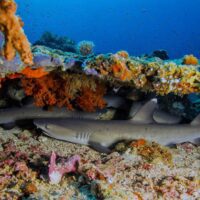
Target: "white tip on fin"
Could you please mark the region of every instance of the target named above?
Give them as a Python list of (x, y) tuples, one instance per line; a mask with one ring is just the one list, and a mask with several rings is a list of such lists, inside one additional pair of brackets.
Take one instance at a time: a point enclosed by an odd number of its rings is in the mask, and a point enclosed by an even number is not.
[(199, 125), (200, 127), (200, 114), (198, 114), (195, 119), (191, 122), (191, 125)]
[(147, 124), (154, 123), (153, 116), (153, 114), (157, 106), (157, 99), (154, 98), (147, 102), (142, 106), (131, 120), (134, 123), (140, 123)]
[(153, 114), (153, 118), (155, 121), (156, 122), (160, 124), (178, 124), (180, 123), (182, 118), (180, 116), (176, 116), (166, 112), (159, 109), (156, 109), (154, 113)]

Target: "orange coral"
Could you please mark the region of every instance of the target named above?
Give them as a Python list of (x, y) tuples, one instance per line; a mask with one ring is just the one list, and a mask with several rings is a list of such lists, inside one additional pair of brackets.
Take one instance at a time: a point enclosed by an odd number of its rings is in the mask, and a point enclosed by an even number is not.
[(61, 107), (66, 106), (71, 111), (74, 107), (74, 102), (82, 109), (86, 111), (93, 111), (97, 108), (103, 108), (106, 104), (102, 97), (105, 93), (105, 86), (99, 83), (95, 83), (94, 79), (89, 79), (84, 75), (64, 74), (66, 75), (59, 74), (53, 72), (49, 74), (40, 78), (22, 78), (21, 80), (22, 86), (27, 96), (33, 96), (35, 101), (36, 106), (42, 107), (45, 106), (56, 106)]
[(36, 69), (32, 69), (29, 67), (27, 67), (23, 69), (20, 73), (24, 75), (28, 78), (40, 78), (48, 74), (49, 73), (45, 71), (43, 67), (40, 67)]
[(118, 63), (117, 63), (112, 66), (112, 70), (115, 77), (118, 78), (123, 81), (130, 80), (131, 78), (131, 73), (127, 68), (125, 64), (126, 63), (120, 62)]
[(129, 59), (129, 55), (127, 51), (121, 50), (123, 51), (118, 51), (117, 54), (122, 57), (127, 59), (128, 57)]
[(138, 139), (140, 140), (135, 141), (130, 144), (130, 146), (135, 147), (139, 147), (143, 146), (147, 143), (145, 139)]
[(183, 64), (190, 65), (198, 65), (198, 60), (195, 56), (191, 54), (192, 55), (186, 55), (183, 60)]
[(94, 112), (96, 109), (97, 108), (103, 109), (106, 105), (106, 103), (103, 97), (106, 91), (105, 92), (105, 87), (101, 86), (103, 85), (98, 85), (94, 92), (91, 88), (83, 88), (82, 91), (82, 95), (78, 97), (76, 101), (79, 106), (82, 110), (90, 112)]
[[(63, 98), (67, 96), (67, 93), (64, 93), (62, 86), (63, 80), (59, 77), (56, 76), (56, 74), (50, 74), (38, 79), (30, 78), (24, 78), (21, 80), (23, 88), (24, 88), (26, 95), (34, 97), (36, 106), (42, 107), (43, 106), (48, 105), (52, 106), (57, 104), (58, 99), (59, 99)], [(70, 107), (70, 103), (68, 102), (63, 103), (62, 107), (64, 104), (69, 107)], [(61, 94), (57, 94), (57, 92), (61, 93), (63, 90), (63, 97), (58, 96)]]
[(4, 32), (5, 38), (5, 43), (4, 47), (2, 51), (3, 57), (4, 55), (7, 60), (11, 60), (15, 57), (16, 51), (18, 51), (20, 55), (22, 60), (25, 64), (32, 65), (33, 63), (33, 58), (31, 50), (30, 45), (24, 33), (22, 28), (23, 24), (22, 20), (17, 16), (15, 15), (17, 8), (17, 6), (14, 0), (1, 0), (0, 3), (0, 31)]

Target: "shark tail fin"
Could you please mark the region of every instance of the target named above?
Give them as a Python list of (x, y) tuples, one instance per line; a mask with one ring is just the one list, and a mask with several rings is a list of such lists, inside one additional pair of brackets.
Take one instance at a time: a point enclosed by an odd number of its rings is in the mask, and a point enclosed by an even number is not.
[(157, 106), (157, 100), (158, 99), (154, 98), (148, 101), (142, 106), (141, 107), (133, 117), (131, 120), (133, 123), (140, 123), (147, 124), (154, 123), (153, 116), (153, 114)]
[(192, 126), (199, 125), (200, 125), (200, 115), (199, 113), (196, 117), (195, 119), (194, 117), (194, 119), (191, 123)]

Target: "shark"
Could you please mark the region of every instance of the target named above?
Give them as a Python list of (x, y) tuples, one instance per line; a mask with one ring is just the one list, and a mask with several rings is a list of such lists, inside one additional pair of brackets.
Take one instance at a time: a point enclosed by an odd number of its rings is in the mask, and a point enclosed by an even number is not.
[[(153, 116), (157, 107), (157, 103), (154, 98), (142, 106), (137, 106), (136, 105), (138, 111), (133, 110), (136, 114), (129, 120), (107, 120), (75, 119), (35, 119), (33, 123), (47, 135), (53, 138), (74, 143), (79, 144), (87, 145), (99, 151), (104, 152), (110, 152), (110, 148), (114, 144), (120, 141), (129, 140), (135, 140), (143, 138), (147, 140), (156, 142), (162, 145), (167, 145), (180, 143), (188, 141), (198, 143), (200, 136), (200, 114), (189, 124), (179, 124), (173, 123), (173, 120), (169, 124), (168, 120), (174, 117), (174, 121), (179, 122), (174, 116), (169, 116), (165, 115), (161, 113), (162, 120), (158, 120), (163, 123), (156, 122)], [(156, 112), (156, 119), (160, 118), (158, 112)], [(140, 107), (139, 111), (138, 107)]]
[(70, 111), (65, 108), (52, 107), (50, 110), (46, 110), (42, 108), (38, 107), (35, 106), (32, 102), (29, 104), (22, 107), (18, 107), (2, 108), (0, 110), (0, 125), (15, 124), (15, 122), (23, 120), (33, 119), (50, 118), (58, 118), (58, 119), (62, 118), (83, 119), (94, 119), (92, 120), (100, 119), (105, 115), (109, 113), (111, 114), (110, 118), (115, 115), (115, 110), (124, 104), (125, 104), (125, 100), (121, 97), (116, 96), (112, 95), (108, 95), (104, 97), (104, 98), (107, 103), (106, 108), (99, 110), (95, 112), (85, 112), (76, 110)]

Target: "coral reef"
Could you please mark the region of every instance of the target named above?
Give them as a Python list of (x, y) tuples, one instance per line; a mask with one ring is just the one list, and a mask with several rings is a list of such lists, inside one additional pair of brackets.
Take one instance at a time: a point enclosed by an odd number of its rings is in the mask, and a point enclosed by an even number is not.
[(21, 73), (28, 72), (23, 75), (30, 77), (34, 77), (36, 78), (47, 74), (52, 71), (60, 70), (64, 73), (73, 72), (86, 74), (90, 78), (89, 74), (100, 80), (109, 82), (112, 86), (124, 86), (142, 91), (143, 92), (153, 92), (159, 95), (165, 95), (171, 93), (178, 95), (182, 95), (200, 92), (199, 82), (200, 78), (200, 73), (198, 69), (199, 65), (187, 65), (177, 64), (172, 60), (163, 61), (155, 59), (132, 57), (125, 51), (120, 51), (114, 54), (102, 54), (95, 56), (85, 57), (78, 54), (61, 51), (42, 46), (34, 46), (32, 49), (34, 57), (34, 65), (32, 69), (26, 68), (17, 57), (14, 61), (10, 62), (3, 60), (0, 64), (0, 74), (2, 78)]
[[(168, 148), (142, 140), (125, 143), (123, 151), (116, 150), (116, 148), (108, 155), (99, 153), (83, 145), (77, 145), (56, 140), (35, 133), (35, 130), (30, 131), (17, 128), (7, 131), (0, 129), (0, 199), (63, 199), (81, 199), (79, 200), (89, 199), (93, 200), (100, 199), (179, 199), (198, 199), (199, 195), (199, 147), (189, 143), (179, 144), (174, 148)], [(56, 184), (51, 184), (48, 174), (51, 166), (57, 170), (63, 169), (66, 173), (62, 177), (61, 181)], [(156, 146), (155, 152), (153, 152), (152, 159), (148, 159), (148, 154), (141, 154), (141, 150), (145, 147), (151, 147)], [(167, 159), (166, 155), (171, 155), (172, 160)], [(52, 158), (52, 151), (56, 153)], [(76, 160), (79, 164), (76, 166)], [(168, 161), (172, 162), (172, 166)], [(67, 173), (72, 170), (74, 172)], [(55, 155), (56, 154), (56, 163), (55, 160)]]
[(85, 41), (80, 41), (77, 45), (76, 50), (77, 48), (77, 53), (78, 53), (83, 56), (87, 56), (93, 54), (94, 52), (94, 48), (95, 46), (93, 42), (92, 41), (88, 41), (84, 40)]
[(193, 55), (192, 54), (190, 55), (185, 55), (183, 59), (183, 64), (188, 65), (198, 65), (198, 63), (199, 63), (197, 58)]
[(23, 24), (22, 20), (17, 16), (15, 15), (17, 8), (17, 6), (14, 0), (1, 0), (0, 3), (0, 32), (1, 30), (4, 34), (5, 38), (5, 43), (2, 52), (3, 56), (8, 60), (13, 60), (16, 54), (16, 50), (20, 55), (21, 59), (24, 63), (28, 65), (32, 65), (33, 64), (31, 48), (30, 49), (30, 44), (27, 39), (25, 34), (24, 33), (22, 28)]
[(54, 49), (58, 49), (63, 51), (72, 52), (76, 52), (76, 46), (75, 41), (65, 36), (59, 36), (50, 32), (46, 31), (48, 32), (44, 32), (40, 39), (33, 44), (36, 45), (43, 45)]
[(47, 75), (37, 79), (33, 78), (21, 78), (22, 86), (25, 91), (26, 95), (33, 96), (35, 100), (35, 104), (38, 106), (55, 106), (61, 107), (66, 106), (70, 110), (77, 106), (82, 109), (86, 111), (94, 111), (98, 108), (103, 108), (106, 104), (103, 98), (106, 91), (103, 83), (94, 79), (95, 78), (88, 79), (86, 75), (76, 74), (51, 73)]
[(21, 74), (28, 78), (40, 78), (48, 74), (48, 72), (43, 69), (45, 68), (41, 67), (36, 68), (38, 69), (33, 69), (29, 67), (24, 68), (21, 72)]
[(143, 91), (150, 92), (154, 92), (160, 95), (165, 95), (171, 93), (181, 95), (188, 94), (196, 92), (200, 92), (199, 84), (200, 80), (200, 73), (196, 66), (192, 66), (188, 67), (185, 65), (177, 65), (173, 62), (153, 62), (143, 59), (130, 57), (126, 58), (120, 55), (120, 52), (114, 54), (110, 54), (104, 55), (102, 54), (95, 57), (90, 58), (84, 61), (82, 67), (85, 73), (95, 75), (96, 73), (98, 77), (105, 80), (111, 80), (114, 82), (121, 82), (131, 87), (139, 89)]

